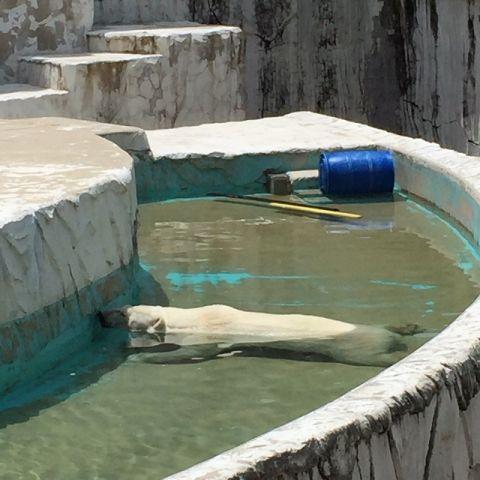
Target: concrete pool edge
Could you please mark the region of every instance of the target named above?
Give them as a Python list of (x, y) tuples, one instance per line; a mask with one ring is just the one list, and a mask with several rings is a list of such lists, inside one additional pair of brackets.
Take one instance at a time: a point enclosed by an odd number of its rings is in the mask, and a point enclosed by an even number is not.
[[(33, 378), (88, 339), (88, 317), (120, 294), (131, 277), (131, 266), (135, 259), (136, 193), (132, 159), (125, 151), (100, 136), (111, 137), (124, 148), (135, 150), (144, 148), (144, 134), (142, 130), (64, 119), (0, 120), (2, 158), (0, 162), (2, 211), (0, 230), (1, 273), (0, 280), (0, 326), (2, 333), (0, 344), (0, 390), (5, 390), (20, 382)], [(14, 378), (20, 370), (23, 378)]]
[[(211, 480), (280, 478), (285, 479), (388, 479), (419, 478), (430, 479), (453, 478), (474, 479), (480, 470), (480, 435), (471, 424), (480, 411), (480, 374), (478, 370), (480, 359), (480, 300), (477, 299), (461, 316), (436, 338), (405, 359), (339, 399), (305, 416), (187, 470), (168, 477), (169, 480), (205, 479)], [(346, 139), (345, 148), (361, 148), (372, 147), (392, 150), (396, 155), (397, 178), (401, 188), (429, 202), (450, 215), (469, 231), (477, 244), (479, 240), (480, 188), (480, 163), (477, 159), (419, 140), (407, 138), (338, 119), (327, 119), (324, 131), (334, 122), (344, 131), (357, 131), (362, 140)], [(335, 140), (322, 140), (321, 150), (334, 150), (343, 147)]]
[[(478, 299), (464, 314), (434, 340), (406, 359), (339, 399), (324, 407), (223, 454), (169, 478), (174, 479), (247, 479), (280, 477), (286, 479), (351, 479), (450, 478), (453, 471), (455, 478), (469, 478), (469, 472), (480, 472), (480, 433), (470, 427), (480, 410), (480, 375), (477, 371), (480, 357), (480, 327), (476, 325), (480, 304)], [(0, 317), (1, 321), (23, 318), (90, 286), (129, 265), (135, 258), (135, 185), (131, 158), (114, 145), (100, 138), (89, 129), (68, 127), (69, 120), (60, 120), (61, 126), (49, 125), (47, 120), (29, 120), (2, 126), (12, 159), (24, 154), (19, 137), (29, 138), (32, 167), (42, 158), (41, 151), (55, 151), (55, 155), (68, 161), (60, 164), (60, 171), (90, 157), (93, 163), (99, 162), (99, 171), (82, 170), (78, 192), (65, 198), (61, 195), (44, 204), (37, 203), (6, 222), (0, 233), (21, 255), (11, 266), (36, 264), (34, 242), (22, 244), (27, 239), (43, 240), (44, 232), (52, 231), (51, 242), (64, 236), (71, 249), (52, 249), (60, 257), (67, 250), (72, 261), (90, 257), (106, 267), (98, 270), (94, 261), (88, 274), (73, 268), (73, 278), (66, 277), (66, 288), (56, 288), (55, 295), (38, 296), (41, 303), (25, 308), (23, 317), (8, 309)], [(347, 148), (379, 147), (394, 150), (397, 156), (397, 174), (402, 187), (452, 215), (471, 233), (477, 244), (480, 195), (480, 165), (477, 160), (420, 140), (409, 139), (357, 124), (313, 114), (295, 114), (296, 118), (311, 124), (317, 122), (319, 141), (309, 147), (286, 149), (284, 155), (306, 155), (310, 162), (320, 151)], [(8, 164), (5, 158), (4, 172), (13, 174), (5, 201), (18, 194), (12, 180), (23, 172)], [(4, 269), (13, 273), (4, 283), (20, 284), (29, 295), (29, 277), (20, 278), (15, 270)], [(277, 152), (241, 152), (255, 161), (275, 160)], [(66, 178), (52, 176), (51, 162), (39, 162), (45, 179), (60, 183)], [(150, 158), (149, 146), (140, 143), (130, 150), (134, 157)], [(30, 225), (45, 227), (44, 231), (14, 229), (10, 233), (4, 226), (19, 226), (21, 220)], [(53, 229), (57, 217), (70, 227), (64, 231)], [(89, 247), (92, 243), (107, 250), (95, 256)], [(105, 154), (113, 162), (108, 169), (102, 166)], [(123, 226), (121, 234), (113, 232), (116, 221)], [(46, 189), (40, 174), (40, 181), (33, 189)], [(42, 224), (35, 216), (40, 211), (46, 220)], [(334, 127), (338, 129), (339, 136), (328, 136)], [(93, 231), (81, 220), (91, 219)], [(40, 137), (54, 139), (43, 146)], [(89, 151), (82, 151), (82, 143), (91, 147)], [(227, 165), (222, 172), (232, 175)], [(215, 162), (226, 162), (220, 155)], [(5, 298), (8, 294), (4, 287), (2, 293)], [(28, 194), (32, 185), (25, 185)], [(194, 154), (189, 161), (197, 162)], [(208, 177), (208, 171), (198, 166)]]

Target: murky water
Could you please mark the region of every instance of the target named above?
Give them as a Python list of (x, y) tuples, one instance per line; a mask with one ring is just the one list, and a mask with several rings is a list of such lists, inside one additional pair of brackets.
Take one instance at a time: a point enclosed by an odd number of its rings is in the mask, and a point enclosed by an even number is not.
[[(396, 202), (342, 205), (343, 209), (363, 213), (364, 219), (354, 222), (337, 222), (294, 215), (241, 203), (204, 200), (172, 202), (141, 207), (139, 244), (141, 261), (162, 285), (172, 306), (191, 307), (220, 302), (243, 309), (282, 313), (310, 313), (356, 323), (397, 326), (416, 323), (433, 335), (454, 319), (478, 294), (480, 271), (476, 254), (465, 239), (444, 220), (414, 202), (398, 197)], [(90, 350), (72, 358), (40, 383), (37, 389), (3, 399), (4, 413), (0, 417), (0, 479), (128, 479), (157, 480), (232, 447), (327, 403), (379, 372), (381, 368), (274, 358), (232, 357), (191, 364), (155, 365), (125, 361), (114, 332), (105, 332)], [(29, 405), (19, 405), (28, 397)]]

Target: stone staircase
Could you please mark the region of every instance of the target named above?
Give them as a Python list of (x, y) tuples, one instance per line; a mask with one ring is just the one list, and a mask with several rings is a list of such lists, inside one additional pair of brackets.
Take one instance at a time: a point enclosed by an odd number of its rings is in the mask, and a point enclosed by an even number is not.
[(154, 129), (244, 119), (243, 71), (244, 49), (241, 29), (235, 27), (211, 26), (185, 22), (165, 22), (152, 25), (107, 26), (87, 33), (88, 52), (72, 54), (41, 54), (23, 58), (19, 61), (18, 79), (21, 83), (14, 86), (0, 86), (0, 117), (61, 115), (84, 119), (138, 126), (147, 129)]

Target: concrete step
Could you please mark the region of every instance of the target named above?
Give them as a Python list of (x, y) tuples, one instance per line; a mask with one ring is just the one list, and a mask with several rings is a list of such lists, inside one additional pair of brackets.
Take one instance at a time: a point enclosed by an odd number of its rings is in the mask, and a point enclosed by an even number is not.
[(64, 111), (68, 93), (67, 91), (44, 88), (27, 84), (6, 84), (0, 86), (0, 118), (20, 118), (27, 117), (56, 116), (61, 115)]
[[(19, 78), (23, 81), (46, 88), (60, 89), (69, 91), (69, 99), (66, 114), (75, 118), (112, 123), (118, 123), (143, 127), (158, 124), (155, 119), (158, 112), (152, 106), (161, 95), (162, 78), (166, 75), (165, 66), (165, 58), (160, 55), (148, 55), (97, 53), (68, 55), (40, 55), (22, 58), (19, 63)], [(164, 106), (159, 104), (159, 110)]]
[(235, 58), (241, 55), (242, 41), (242, 33), (241, 28), (217, 25), (206, 25), (190, 22), (164, 22), (151, 25), (131, 25), (103, 27), (102, 29), (92, 31), (87, 34), (88, 46), (91, 52), (129, 53), (146, 54), (161, 54), (167, 56), (177, 55), (177, 51), (188, 52), (195, 50), (195, 55), (205, 58), (207, 54), (206, 48)]
[(147, 129), (156, 129), (228, 120), (240, 120), (244, 118), (244, 102), (241, 66), (224, 57), (222, 50), (212, 51), (208, 49), (200, 60), (193, 62), (191, 57), (172, 55), (168, 58), (159, 54), (105, 53), (88, 53), (68, 55), (38, 55), (20, 59), (18, 74), (20, 81), (41, 87), (69, 91), (68, 106), (64, 114), (82, 119), (136, 126)]
[(80, 89), (85, 81), (96, 77), (101, 82), (111, 83), (111, 87), (118, 88), (122, 75), (131, 70), (142, 70), (147, 66), (159, 64), (163, 56), (157, 55), (116, 54), (110, 53), (81, 53), (79, 54), (61, 55), (55, 54), (31, 56), (20, 59), (18, 76), (22, 81), (46, 88), (62, 89), (71, 91)]
[[(241, 28), (215, 25), (205, 25), (189, 22), (165, 22), (152, 25), (111, 26), (90, 32), (88, 36), (88, 46), (91, 52), (102, 52), (140, 54), (162, 54), (168, 61), (168, 81), (176, 85), (177, 95), (184, 99), (181, 110), (175, 109), (175, 122), (169, 126), (195, 125), (201, 123), (221, 122), (228, 120), (241, 120), (245, 118), (244, 65), (245, 48)], [(158, 128), (162, 125), (152, 125), (151, 128)]]

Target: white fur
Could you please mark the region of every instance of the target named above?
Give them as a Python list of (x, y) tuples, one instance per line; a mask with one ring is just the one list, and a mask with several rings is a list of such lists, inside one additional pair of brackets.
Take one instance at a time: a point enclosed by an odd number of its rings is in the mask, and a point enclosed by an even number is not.
[[(230, 336), (239, 335), (243, 337), (250, 336), (257, 338), (265, 337), (265, 341), (271, 341), (273, 337), (279, 339), (329, 338), (351, 332), (356, 329), (355, 325), (318, 316), (295, 314), (273, 314), (243, 311), (224, 305), (216, 305), (187, 309), (168, 307), (139, 305), (141, 306), (127, 306), (120, 310), (104, 314), (108, 322), (108, 315), (121, 315), (124, 319), (124, 326), (133, 331), (146, 331), (150, 333), (181, 334), (200, 334)], [(116, 319), (116, 325), (122, 322)]]
[(178, 352), (161, 354), (158, 358), (159, 363), (167, 361), (178, 361), (200, 357), (211, 358), (233, 351), (257, 347), (311, 355), (318, 355), (338, 362), (367, 365), (390, 365), (415, 348), (421, 343), (423, 339), (411, 340), (415, 336), (405, 337), (381, 327), (357, 325), (313, 315), (287, 314), (273, 314), (243, 311), (223, 305), (215, 305), (187, 309), (168, 307), (140, 305), (104, 313), (104, 323), (108, 326), (128, 328), (133, 331), (142, 331), (153, 334), (160, 334), (165, 343), (178, 345), (182, 347)]

